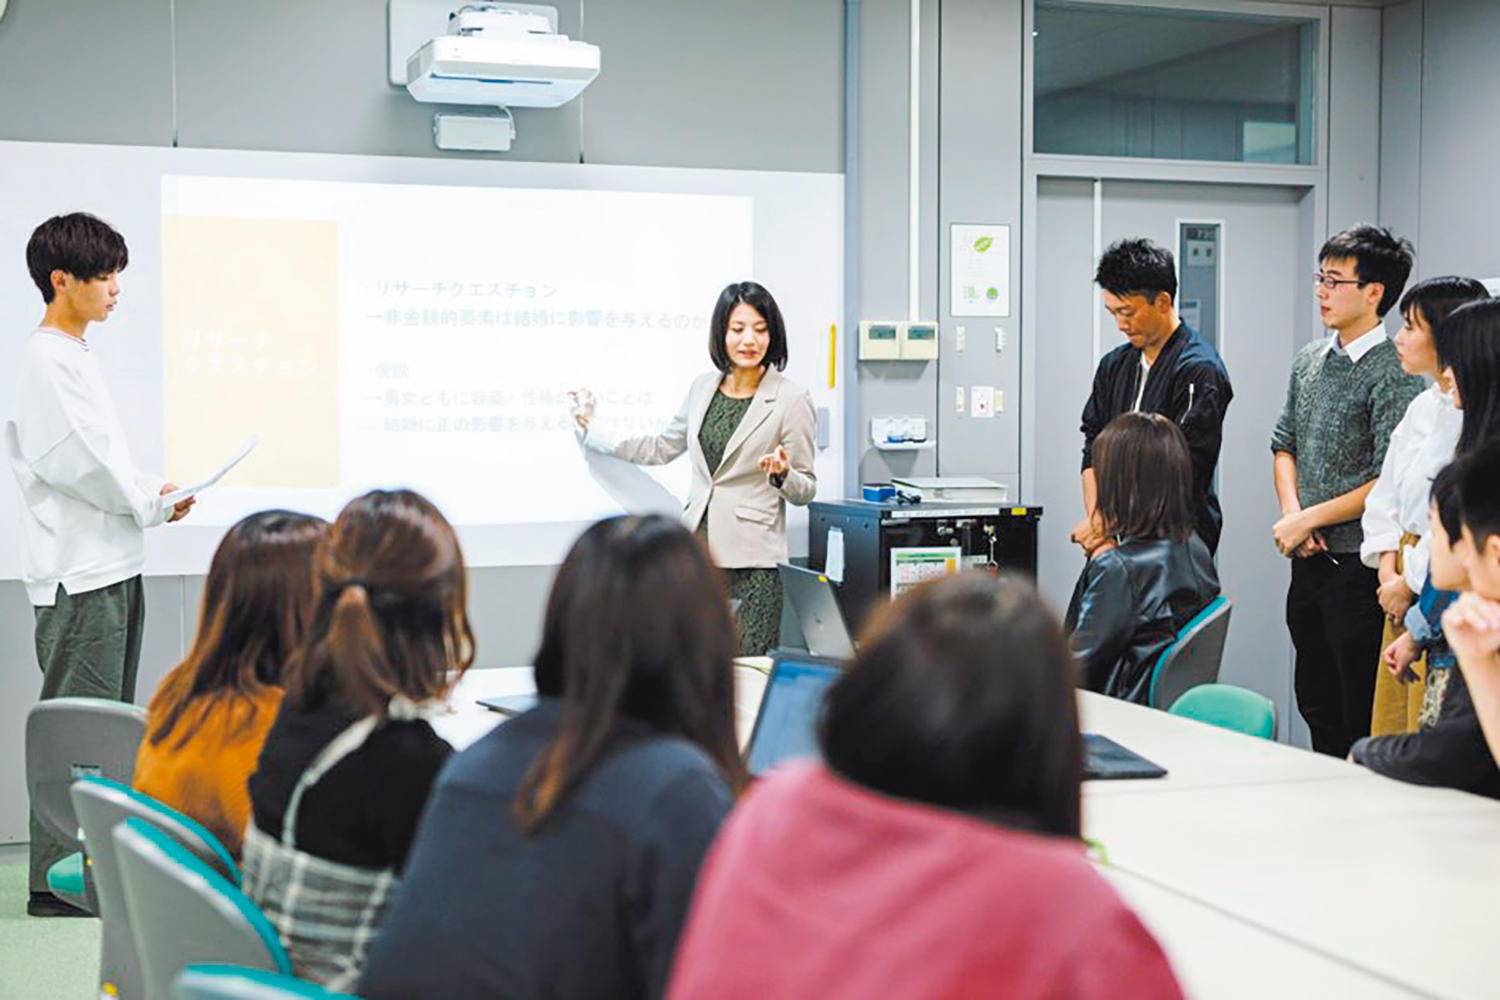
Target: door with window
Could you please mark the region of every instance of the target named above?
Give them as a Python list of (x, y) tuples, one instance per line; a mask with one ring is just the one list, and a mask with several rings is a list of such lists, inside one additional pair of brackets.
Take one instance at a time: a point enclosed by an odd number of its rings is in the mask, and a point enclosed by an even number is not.
[(1259, 689), (1276, 700), (1282, 738), (1300, 726), (1291, 701), (1291, 647), (1282, 615), (1290, 568), (1271, 542), (1271, 527), (1280, 514), (1272, 483), (1271, 432), (1282, 405), (1293, 351), (1317, 333), (1312, 285), (1313, 197), (1310, 190), (1292, 187), (1043, 177), (1038, 179), (1035, 317), (1036, 475), (1027, 489), (1028, 501), (1043, 504), (1052, 528), (1043, 533), (1039, 551), (1039, 584), (1058, 610), (1065, 608), (1085, 559), (1068, 538), (1070, 528), (1081, 516), (1079, 419), (1099, 356), (1123, 342), (1092, 283), (1096, 253), (1116, 240), (1142, 236), (1173, 250), (1178, 266), (1178, 307), (1183, 319), (1217, 347), (1233, 381), (1234, 398), (1225, 421), (1217, 489), (1225, 526), (1217, 558), (1223, 592), (1234, 604), (1221, 681)]

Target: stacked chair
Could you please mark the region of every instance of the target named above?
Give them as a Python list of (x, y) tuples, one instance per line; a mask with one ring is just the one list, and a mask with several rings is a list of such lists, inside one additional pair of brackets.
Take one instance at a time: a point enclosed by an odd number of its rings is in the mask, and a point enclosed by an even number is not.
[[(27, 785), (32, 808), (40, 823), (62, 843), (77, 843), (80, 828), (69, 792), (74, 780), (84, 776), (98, 776), (126, 783), (131, 780), (138, 748), (145, 732), (145, 711), (136, 706), (112, 700), (68, 697), (45, 700), (33, 707), (27, 715), (25, 746)], [(72, 854), (53, 865), (47, 875), (49, 889), (60, 898), (93, 914), (99, 910), (83, 853)]]

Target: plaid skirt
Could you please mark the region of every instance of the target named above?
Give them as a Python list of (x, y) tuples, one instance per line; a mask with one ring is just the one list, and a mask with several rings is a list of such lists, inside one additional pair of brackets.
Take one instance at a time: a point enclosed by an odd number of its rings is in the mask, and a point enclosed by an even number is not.
[(253, 821), (247, 827), (242, 856), (242, 888), (274, 925), (291, 959), (295, 974), (334, 990), (349, 991), (355, 987), (369, 949), (386, 916), (400, 882), (395, 871), (365, 869), (320, 858), (291, 847), (259, 830)]

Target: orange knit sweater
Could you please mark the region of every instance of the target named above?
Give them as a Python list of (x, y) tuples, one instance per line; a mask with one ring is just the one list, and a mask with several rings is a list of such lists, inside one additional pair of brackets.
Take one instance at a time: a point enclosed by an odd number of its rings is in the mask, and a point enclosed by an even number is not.
[[(147, 714), (147, 738), (141, 743), (136, 762), (133, 783), (136, 789), (192, 817), (212, 832), (237, 859), (240, 854), (243, 835), (250, 813), (247, 779), (255, 769), (263, 743), (277, 715), (283, 690), (273, 687), (254, 697), (239, 696), (219, 698), (210, 708), (200, 727), (182, 747), (177, 746), (181, 729), (198, 718), (198, 706), (189, 706), (172, 733), (158, 745), (152, 745), (149, 735), (160, 719), (156, 713)], [(255, 708), (253, 720), (244, 724), (251, 705)]]

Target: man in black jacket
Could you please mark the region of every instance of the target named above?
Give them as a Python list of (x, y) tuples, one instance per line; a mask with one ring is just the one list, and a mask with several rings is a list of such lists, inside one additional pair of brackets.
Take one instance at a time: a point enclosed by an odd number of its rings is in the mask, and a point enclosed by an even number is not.
[(1193, 463), (1195, 529), (1212, 554), (1217, 549), (1223, 518), (1212, 485), (1222, 439), (1222, 421), (1233, 394), (1228, 374), (1216, 350), (1180, 321), (1175, 305), (1177, 282), (1172, 253), (1143, 238), (1116, 242), (1101, 256), (1095, 275), (1105, 306), (1128, 341), (1102, 357), (1082, 417), (1083, 447), (1082, 482), (1085, 516), (1074, 529), (1071, 537), (1091, 555), (1104, 541), (1095, 517), (1096, 483), (1092, 466), (1092, 447), (1095, 437), (1119, 414), (1130, 411), (1157, 412), (1180, 426), (1187, 439)]

